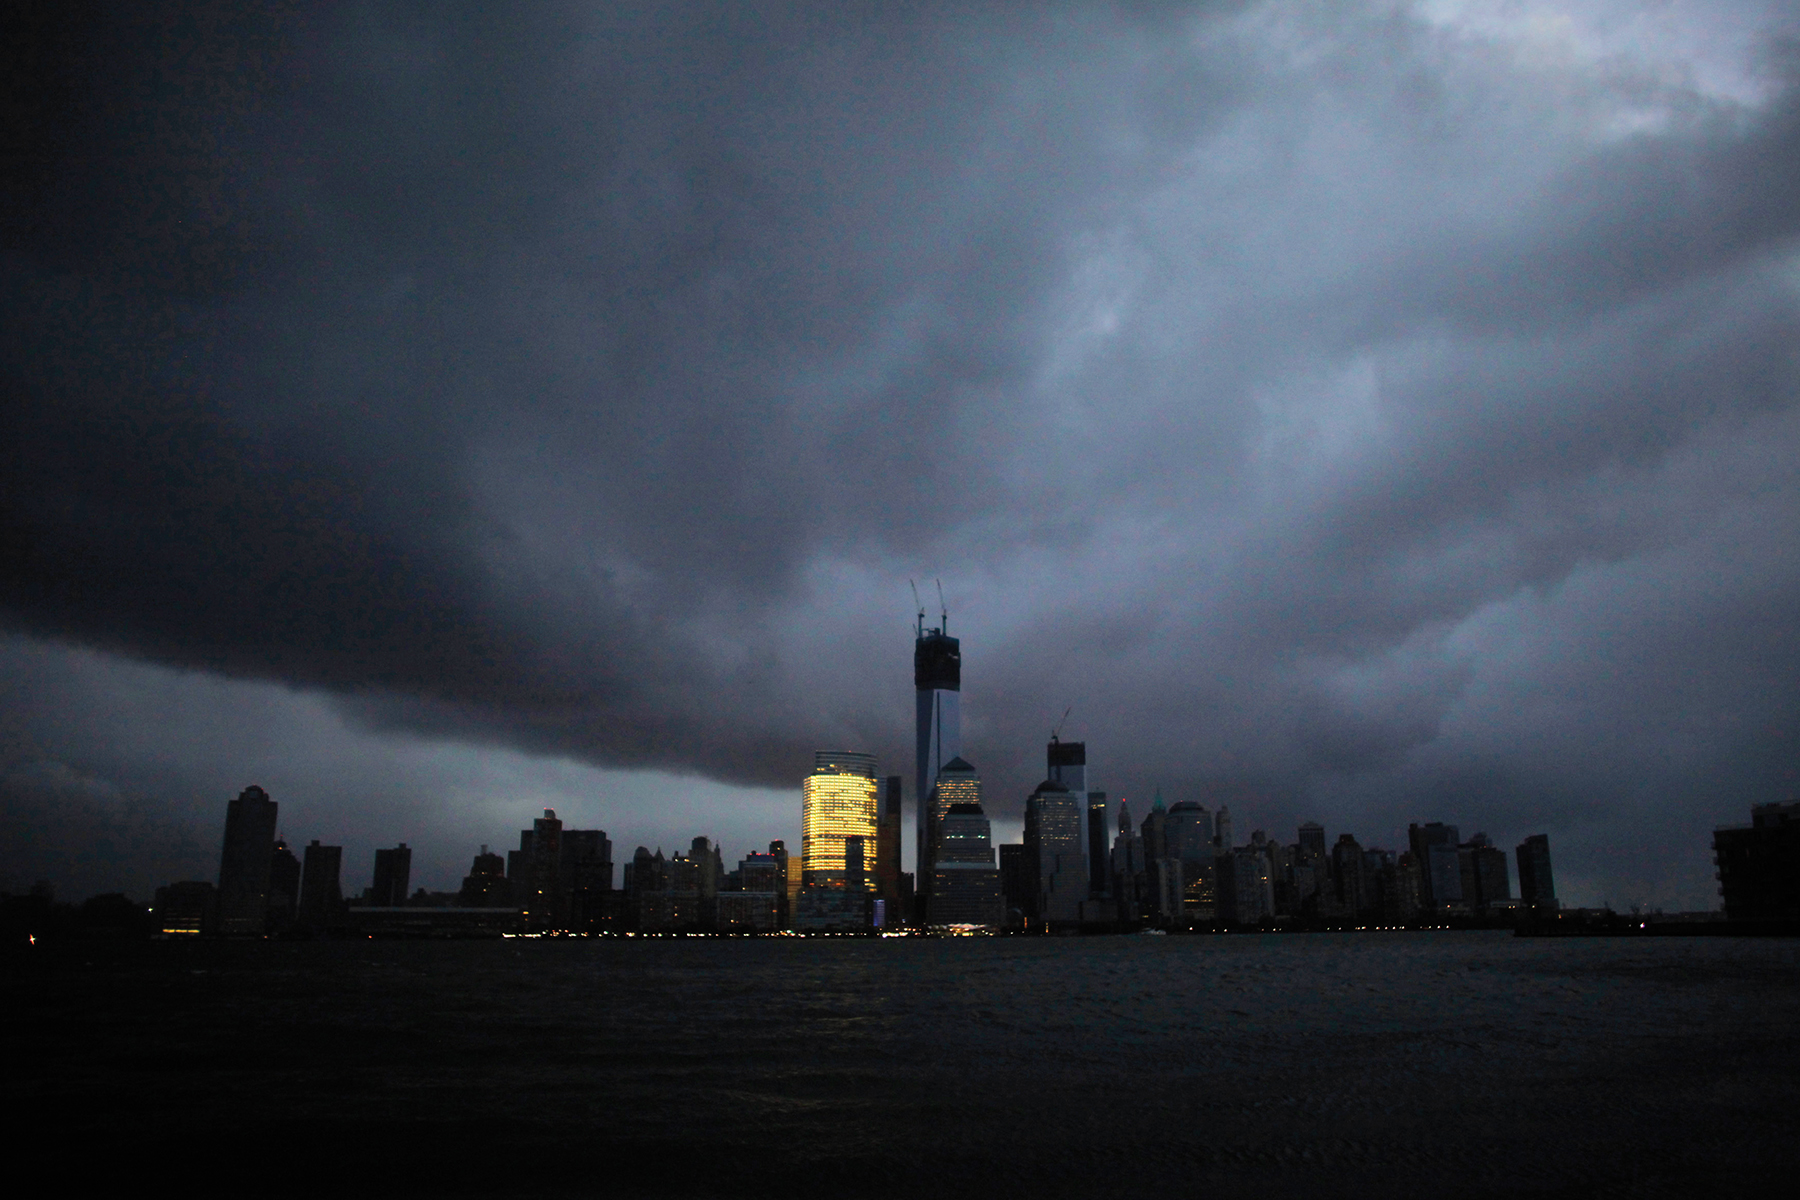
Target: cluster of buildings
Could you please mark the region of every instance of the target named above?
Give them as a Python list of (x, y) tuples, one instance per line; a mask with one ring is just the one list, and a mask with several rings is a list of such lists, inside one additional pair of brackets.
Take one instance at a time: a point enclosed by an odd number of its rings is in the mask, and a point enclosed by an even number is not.
[(519, 847), (503, 856), (482, 847), (457, 893), (409, 892), (411, 851), (405, 844), (375, 851), (371, 884), (354, 898), (342, 890), (342, 848), (312, 841), (297, 856), (278, 833), (277, 803), (256, 786), (229, 803), (219, 883), (180, 883), (159, 890), (154, 913), (163, 932), (409, 934), (751, 932), (991, 931), (1044, 932), (1260, 927), (1273, 923), (1332, 927), (1502, 920), (1557, 908), (1546, 836), (1530, 837), (1516, 849), (1520, 894), (1513, 893), (1507, 854), (1479, 832), (1464, 842), (1454, 825), (1413, 825), (1403, 851), (1363, 846), (1348, 832), (1329, 842), (1324, 827), (1309, 821), (1286, 845), (1258, 830), (1238, 844), (1229, 808), (1155, 799), (1141, 820), (1089, 783), (1085, 743), (1050, 738), (1045, 777), (1026, 800), (1022, 841), (995, 846), (979, 771), (961, 755), (961, 642), (920, 615), (915, 638), (916, 741), (915, 872), (902, 871), (904, 777), (880, 775), (870, 753), (821, 751), (802, 785), (802, 840), (797, 859), (779, 839), (728, 867), (720, 848), (704, 836), (673, 856), (639, 846), (615, 882), (612, 842), (604, 831), (568, 829), (551, 809), (520, 833)]

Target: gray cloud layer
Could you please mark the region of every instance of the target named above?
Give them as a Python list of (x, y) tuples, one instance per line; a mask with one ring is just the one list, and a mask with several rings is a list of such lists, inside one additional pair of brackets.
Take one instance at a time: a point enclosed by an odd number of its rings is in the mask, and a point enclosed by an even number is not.
[(1035, 780), (1042, 737), (1067, 704), (1113, 792), (1225, 797), (1277, 832), (1311, 815), (1388, 844), (1407, 819), (1447, 818), (1506, 837), (1549, 828), (1594, 887), (1706, 903), (1705, 829), (1797, 787), (1800, 413), (1800, 107), (1791, 10), (1590, 4), (1484, 26), (1452, 4), (941, 7), (696, 5), (533, 8), (530, 16), (388, 6), (220, 15), (182, 7), (104, 18), (57, 13), (13, 43), (35, 100), (12, 116), (0, 426), (0, 610), (15, 633), (184, 668), (321, 690), (362, 727), (790, 787), (816, 746), (850, 743), (908, 763), (907, 577), (944, 578), (966, 646), (969, 748), (1007, 812)]

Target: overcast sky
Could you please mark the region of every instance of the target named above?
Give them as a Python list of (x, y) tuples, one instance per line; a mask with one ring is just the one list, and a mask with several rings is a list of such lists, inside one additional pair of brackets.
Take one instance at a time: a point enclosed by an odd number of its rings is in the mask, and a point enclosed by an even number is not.
[(0, 335), (0, 888), (50, 878), (64, 898), (216, 875), (225, 802), (254, 782), (275, 796), (288, 839), (344, 844), (346, 888), (365, 886), (377, 844), (413, 844), (415, 885), (453, 889), (480, 843), (510, 844), (543, 806), (612, 835), (616, 856), (712, 835), (731, 857), (799, 833), (799, 784), (816, 749), (862, 749), (911, 776), (911, 591), (941, 581), (964, 653), (964, 739), (1002, 833), (1014, 837), (1052, 726), (1088, 744), (1093, 781), (1134, 808), (1193, 798), (1289, 842), (1303, 819), (1397, 850), (1409, 821), (1445, 820), (1507, 846), (1546, 831), (1565, 903), (1715, 907), (1710, 829), (1800, 790), (1800, 24), (1793, 4), (1643, 3), (757, 4), (305, 5), (212, 17), (181, 6), (44, 6), (9, 29)]

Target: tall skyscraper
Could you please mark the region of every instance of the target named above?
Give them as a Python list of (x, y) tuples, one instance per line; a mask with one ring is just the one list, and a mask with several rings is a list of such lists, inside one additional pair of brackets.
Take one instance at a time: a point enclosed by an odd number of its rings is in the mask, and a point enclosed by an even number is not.
[(1547, 835), (1530, 835), (1516, 849), (1516, 860), (1520, 884), (1521, 900), (1533, 910), (1554, 910), (1559, 906), (1555, 895)]
[(990, 824), (979, 803), (954, 803), (940, 816), (930, 920), (933, 925), (972, 925), (999, 927), (1005, 923), (1005, 908), (999, 869), (995, 863)]
[(1216, 878), (1212, 815), (1203, 805), (1184, 800), (1169, 808), (1166, 820), (1167, 853), (1181, 863), (1183, 916), (1190, 921), (1211, 921), (1216, 915), (1215, 882)]
[(278, 838), (272, 855), (268, 912), (271, 927), (278, 931), (290, 928), (296, 917), (301, 878), (301, 865), (284, 840)]
[(1097, 899), (1108, 897), (1111, 892), (1111, 856), (1108, 842), (1107, 795), (1104, 791), (1090, 790), (1087, 794), (1087, 830), (1091, 896)]
[(368, 903), (375, 906), (396, 907), (404, 905), (409, 893), (411, 849), (401, 842), (396, 848), (375, 850), (373, 882)]
[(875, 758), (865, 753), (822, 751), (816, 753), (814, 770), (803, 783), (802, 878), (804, 885), (843, 887), (846, 869), (846, 838), (862, 837), (864, 849), (877, 843), (878, 794)]
[(1048, 779), (1072, 793), (1079, 795), (1087, 792), (1085, 742), (1061, 742), (1054, 733), (1047, 747)]
[(1080, 921), (1082, 901), (1087, 898), (1089, 887), (1086, 847), (1086, 821), (1085, 802), (1078, 803), (1073, 793), (1051, 780), (1044, 780), (1027, 800), (1024, 838), (1027, 856), (1036, 876), (1036, 917), (1041, 921), (1068, 925)]
[(876, 897), (884, 903), (884, 920), (887, 925), (903, 923), (904, 911), (902, 905), (900, 884), (903, 831), (902, 809), (903, 776), (891, 775), (882, 782), (877, 807), (877, 825), (873, 867)]
[(327, 928), (336, 923), (342, 906), (341, 879), (342, 847), (323, 845), (315, 838), (304, 849), (300, 901), (300, 923), (313, 928)]
[(1460, 862), (1457, 850), (1459, 840), (1457, 827), (1431, 821), (1423, 826), (1415, 823), (1409, 825), (1409, 847), (1419, 864), (1421, 877), (1421, 903), (1427, 909), (1440, 909), (1449, 904), (1459, 904), (1463, 901)]
[(248, 786), (228, 807), (219, 880), (220, 931), (228, 935), (264, 935), (268, 919), (270, 876), (276, 839), (278, 806), (260, 786)]
[[(982, 804), (982, 785), (977, 769), (958, 755), (939, 767), (937, 779), (924, 805), (931, 834), (931, 844), (935, 846), (938, 824), (951, 806), (961, 803)], [(929, 861), (936, 861), (935, 850)]]
[(1054, 732), (1047, 746), (1047, 779), (1067, 789), (1084, 816), (1084, 847), (1087, 861), (1088, 889), (1091, 897), (1101, 897), (1107, 894), (1109, 855), (1107, 844), (1105, 794), (1094, 795), (1089, 793), (1084, 742), (1062, 742)]
[(947, 612), (939, 628), (926, 629), (923, 610), (919, 612), (915, 649), (916, 727), (916, 775), (915, 779), (917, 888), (921, 897), (929, 894), (933, 836), (931, 794), (941, 768), (960, 756), (960, 677), (961, 663), (959, 639), (947, 636)]
[(532, 829), (521, 831), (520, 849), (508, 853), (508, 878), (512, 886), (514, 900), (523, 910), (529, 929), (538, 930), (553, 928), (556, 922), (561, 870), (563, 824), (553, 809), (545, 808), (543, 817), (534, 820)]

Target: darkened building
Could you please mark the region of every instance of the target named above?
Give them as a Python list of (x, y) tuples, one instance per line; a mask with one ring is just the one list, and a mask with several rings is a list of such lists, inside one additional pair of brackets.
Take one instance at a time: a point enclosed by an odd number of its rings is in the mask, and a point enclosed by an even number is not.
[(1344, 916), (1354, 917), (1371, 907), (1370, 890), (1363, 849), (1351, 833), (1343, 833), (1339, 837), (1332, 854), (1332, 871), (1336, 888), (1337, 908)]
[(902, 901), (900, 883), (903, 834), (903, 776), (895, 775), (884, 778), (878, 796), (876, 842), (874, 849), (874, 880), (877, 899), (882, 902), (885, 925), (903, 924), (907, 913)]
[(1399, 854), (1396, 860), (1393, 888), (1387, 899), (1384, 915), (1393, 920), (1401, 922), (1411, 922), (1418, 918), (1422, 905), (1422, 874), (1418, 860), (1410, 850)]
[(1182, 916), (1186, 922), (1208, 922), (1216, 917), (1216, 879), (1212, 816), (1205, 807), (1193, 801), (1182, 801), (1169, 808), (1165, 824), (1168, 854), (1181, 863)]
[(1459, 836), (1457, 827), (1431, 821), (1423, 826), (1416, 823), (1409, 825), (1409, 847), (1419, 865), (1421, 874), (1421, 902), (1425, 909), (1438, 909), (1463, 902), (1460, 859), (1458, 853)]
[(1273, 914), (1273, 890), (1268, 857), (1254, 846), (1244, 846), (1218, 858), (1217, 862), (1219, 919), (1226, 924), (1250, 925), (1258, 923)]
[(562, 925), (572, 931), (594, 932), (604, 927), (609, 911), (613, 889), (612, 845), (605, 831), (564, 829), (561, 840), (557, 903)]
[(261, 787), (249, 786), (228, 807), (218, 889), (219, 931), (228, 935), (263, 935), (267, 928), (270, 875), (277, 829), (278, 806)]
[(473, 861), (470, 873), (464, 878), (459, 895), (459, 904), (465, 907), (492, 907), (511, 904), (511, 887), (505, 876), (505, 860), (499, 855), (490, 852), (488, 846), (483, 844)]
[(1469, 843), (1459, 848), (1459, 873), (1463, 901), (1476, 911), (1488, 910), (1499, 902), (1512, 900), (1507, 860), (1503, 850), (1492, 845), (1484, 833), (1476, 833)]
[(399, 907), (405, 905), (409, 892), (411, 851), (403, 842), (396, 847), (375, 850), (373, 883), (365, 898), (367, 905), (381, 907)]
[(268, 923), (270, 930), (278, 932), (290, 928), (296, 920), (302, 873), (300, 860), (293, 854), (284, 840), (277, 840), (271, 858), (268, 911)]
[(568, 928), (578, 924), (587, 929), (604, 907), (604, 897), (612, 888), (611, 844), (603, 830), (566, 830), (553, 809), (546, 809), (529, 830), (521, 831), (519, 849), (507, 855), (507, 878), (512, 890), (511, 902), (524, 909), (528, 928), (537, 931)]
[(934, 864), (931, 921), (933, 925), (1002, 927), (1006, 922), (1006, 909), (992, 845), (990, 824), (979, 804), (961, 803), (953, 805), (941, 819), (938, 832), (938, 861)]
[(512, 886), (514, 900), (524, 911), (528, 928), (535, 930), (549, 929), (555, 926), (561, 861), (562, 823), (553, 809), (545, 808), (543, 818), (534, 819), (532, 829), (521, 831), (519, 849), (508, 853), (508, 879)]
[(1751, 826), (1715, 829), (1713, 849), (1725, 914), (1732, 921), (1800, 921), (1800, 801), (1785, 804), (1775, 803), (1753, 806)]
[(317, 838), (305, 847), (303, 863), (300, 902), (300, 922), (315, 929), (331, 927), (339, 921), (343, 907), (341, 887), (341, 846), (323, 846)]
[(155, 933), (170, 937), (195, 936), (212, 933), (216, 924), (217, 892), (209, 881), (184, 881), (160, 887), (156, 891), (152, 914), (152, 928)]
[(998, 846), (998, 859), (1003, 901), (1007, 909), (1009, 926), (1020, 926), (1035, 906), (1035, 872), (1031, 868), (1026, 846), (1022, 843), (1006, 843)]
[(914, 664), (916, 699), (916, 754), (915, 765), (917, 898), (922, 908), (928, 908), (932, 874), (934, 822), (940, 812), (934, 812), (933, 791), (940, 771), (960, 756), (960, 641), (947, 635), (947, 611), (938, 628), (926, 629), (923, 610), (919, 611)]
[[(778, 873), (776, 927), (783, 930), (790, 928), (793, 903), (798, 881), (796, 877), (798, 873), (790, 859), (783, 840), (777, 839), (770, 842), (769, 855), (776, 864)], [(910, 911), (910, 898), (902, 895), (900, 912), (901, 916)]]
[(784, 890), (784, 864), (771, 853), (749, 852), (739, 863), (736, 869), (727, 875), (716, 896), (716, 914), (714, 926), (720, 932), (772, 932), (776, 929), (779, 909), (778, 899)]
[(1110, 851), (1108, 841), (1107, 792), (1091, 790), (1087, 794), (1087, 836), (1090, 871), (1090, 893), (1095, 898), (1109, 898), (1111, 891)]
[(1547, 835), (1531, 835), (1517, 846), (1515, 855), (1518, 871), (1521, 900), (1533, 910), (1555, 910), (1558, 906), (1554, 888), (1550, 853)]

